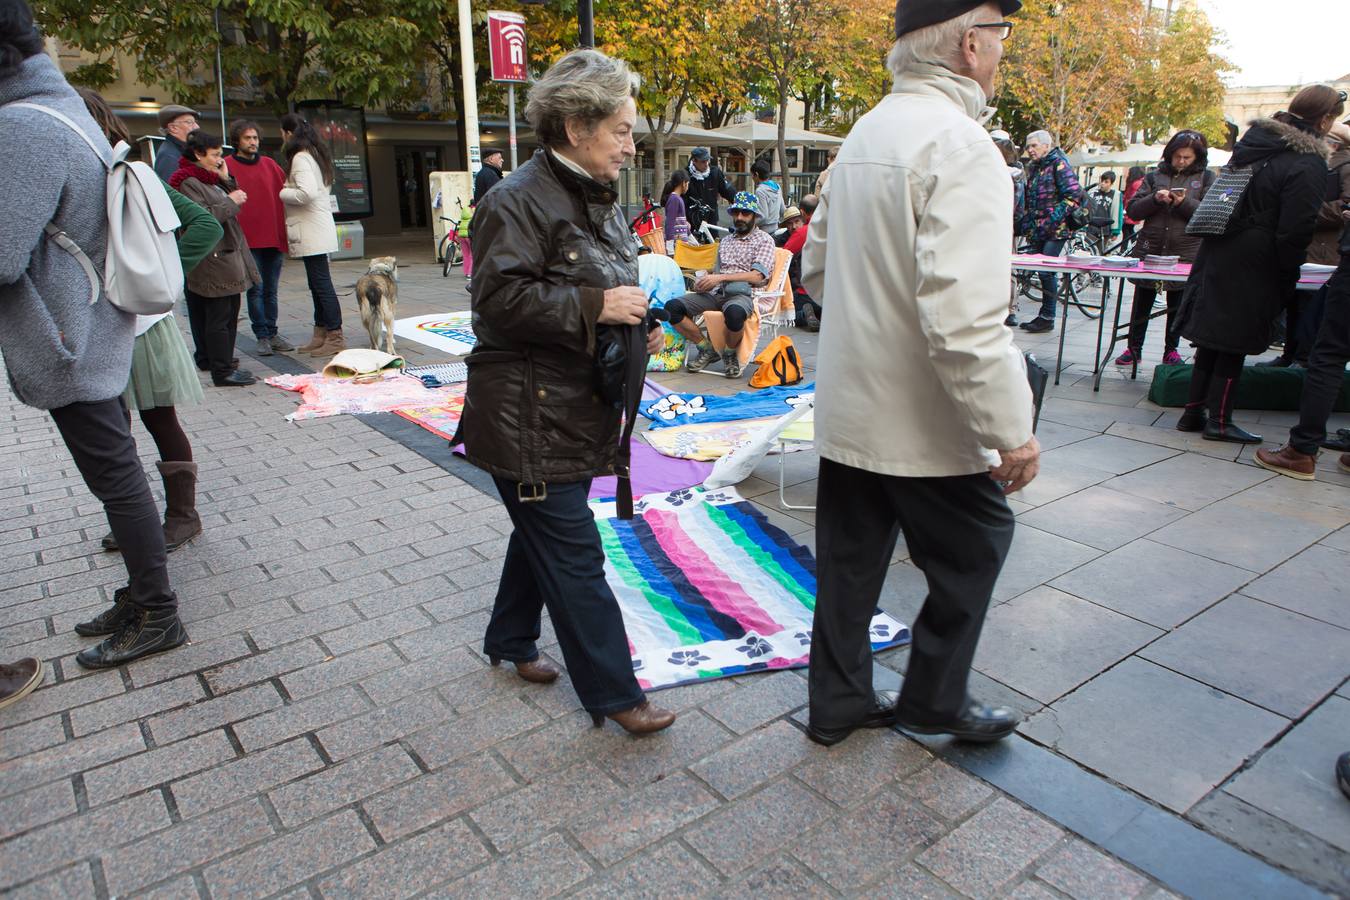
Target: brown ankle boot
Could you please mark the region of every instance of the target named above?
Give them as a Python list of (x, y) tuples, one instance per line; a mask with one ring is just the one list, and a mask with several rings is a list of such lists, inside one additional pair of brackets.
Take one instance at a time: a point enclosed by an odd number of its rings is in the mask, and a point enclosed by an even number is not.
[(1305, 454), (1298, 451), (1290, 444), (1286, 444), (1277, 450), (1257, 449), (1255, 456), (1256, 462), (1263, 468), (1300, 480), (1315, 481), (1316, 454)]
[(640, 705), (631, 709), (607, 715), (593, 713), (592, 717), (596, 727), (602, 726), (605, 718), (613, 720), (631, 734), (640, 735), (653, 733), (669, 727), (676, 719), (675, 714), (655, 706), (645, 699)]
[(195, 507), (196, 486), (198, 470), (197, 463), (180, 461), (168, 462), (161, 461), (156, 463), (164, 484), (166, 500), (165, 516), (163, 525), (167, 552), (172, 552), (202, 532), (202, 524)]
[[(541, 658), (525, 662), (513, 662), (517, 675), (528, 682), (539, 684), (547, 684), (556, 681), (560, 675), (559, 669)], [(489, 656), (490, 661), (493, 666), (499, 666), (502, 661), (499, 657)]]
[(316, 349), (322, 346), (327, 337), (327, 330), (318, 326), (314, 326), (313, 333), (310, 341), (306, 344), (295, 349), (299, 352), (308, 352)]
[(319, 347), (308, 352), (309, 356), (316, 358), (332, 357), (346, 348), (345, 335), (341, 329), (329, 331), (323, 344)]

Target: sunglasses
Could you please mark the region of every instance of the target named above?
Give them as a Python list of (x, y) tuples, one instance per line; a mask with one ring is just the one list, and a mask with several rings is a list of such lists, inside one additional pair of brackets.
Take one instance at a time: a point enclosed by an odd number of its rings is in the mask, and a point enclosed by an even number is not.
[(979, 29), (1000, 29), (999, 38), (1002, 42), (1008, 40), (1013, 29), (1014, 23), (1009, 21), (1001, 21), (1003, 22), (978, 24), (971, 27)]

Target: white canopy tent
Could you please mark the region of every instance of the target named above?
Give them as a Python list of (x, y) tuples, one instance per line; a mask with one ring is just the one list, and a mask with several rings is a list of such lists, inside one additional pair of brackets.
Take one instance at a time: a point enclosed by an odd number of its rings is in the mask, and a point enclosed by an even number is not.
[[(707, 130), (682, 123), (669, 132), (664, 140), (666, 148), (684, 147), (711, 146), (726, 142), (720, 132)], [(654, 132), (649, 128), (646, 118), (639, 114), (634, 129), (634, 138), (637, 143), (652, 142)]]
[[(777, 124), (754, 121), (731, 125), (716, 129), (712, 133), (718, 135), (721, 143), (749, 144), (757, 148), (768, 147), (776, 144), (778, 139), (778, 128)], [(844, 138), (836, 136), (792, 127), (787, 127), (786, 132), (786, 144), (793, 146), (802, 146), (813, 148), (836, 146), (843, 143)]]
[[(1077, 168), (1082, 166), (1116, 168), (1136, 165), (1149, 166), (1156, 165), (1162, 158), (1165, 144), (1148, 145), (1136, 143), (1119, 150), (1108, 148), (1098, 148), (1076, 151), (1069, 155), (1070, 164)], [(1209, 167), (1213, 168), (1227, 164), (1231, 156), (1231, 152), (1218, 148), (1210, 148), (1207, 154)]]

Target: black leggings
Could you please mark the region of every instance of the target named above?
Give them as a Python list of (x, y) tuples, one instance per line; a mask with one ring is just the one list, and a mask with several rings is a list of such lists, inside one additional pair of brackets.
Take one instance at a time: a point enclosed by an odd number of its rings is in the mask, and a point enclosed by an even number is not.
[(1238, 379), (1241, 375), (1246, 355), (1225, 352), (1197, 346), (1193, 361), (1193, 369), (1187, 406), (1204, 404), (1213, 378), (1226, 379)]
[[(140, 410), (139, 414), (142, 422), (154, 441), (163, 462), (189, 462), (193, 460), (191, 444), (176, 416), (175, 407), (169, 406)], [(130, 426), (130, 413), (128, 409), (128, 423)]]

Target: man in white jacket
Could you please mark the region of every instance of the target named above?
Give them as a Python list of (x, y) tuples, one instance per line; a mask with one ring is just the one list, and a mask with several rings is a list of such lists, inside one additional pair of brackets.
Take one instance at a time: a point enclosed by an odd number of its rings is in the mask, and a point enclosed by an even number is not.
[[(897, 40), (887, 62), (895, 77), (894, 91), (860, 120), (844, 143), (812, 222), (804, 254), (804, 281), (809, 294), (829, 298), (822, 332), (816, 394), (816, 431), (820, 462), (817, 517), (818, 591), (810, 656), (810, 737), (833, 745), (858, 727), (889, 727), (978, 741), (998, 740), (1015, 730), (1017, 715), (970, 701), (965, 688), (992, 589), (1011, 544), (1014, 521), (1004, 495), (1024, 487), (1038, 472), (1039, 447), (1032, 433), (1032, 399), (1022, 359), (1005, 324), (1013, 190), (1003, 161), (981, 125), (1010, 24), (1002, 18), (1020, 9), (1020, 0), (900, 0), (896, 15)], [(915, 623), (906, 680), (900, 694), (873, 692), (869, 624), (900, 532), (916, 565), (926, 574), (929, 594)]]

